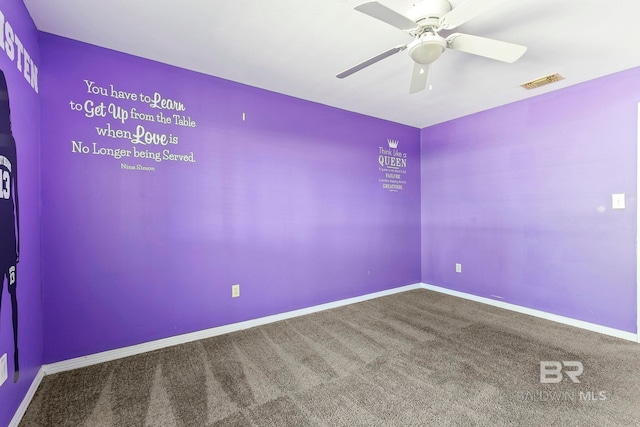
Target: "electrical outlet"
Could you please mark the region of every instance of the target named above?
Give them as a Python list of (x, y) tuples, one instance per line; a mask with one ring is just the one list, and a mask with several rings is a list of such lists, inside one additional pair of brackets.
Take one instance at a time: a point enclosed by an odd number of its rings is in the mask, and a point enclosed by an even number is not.
[(456, 271), (457, 273), (461, 273), (462, 271), (462, 267), (460, 263), (456, 263), (456, 267), (455, 265)]
[(233, 285), (232, 286), (232, 298), (236, 298), (240, 296), (240, 286), (239, 284), (235, 284)]
[(5, 352), (0, 358), (0, 386), (4, 384), (4, 383), (7, 379), (8, 374), (7, 371), (7, 355)]

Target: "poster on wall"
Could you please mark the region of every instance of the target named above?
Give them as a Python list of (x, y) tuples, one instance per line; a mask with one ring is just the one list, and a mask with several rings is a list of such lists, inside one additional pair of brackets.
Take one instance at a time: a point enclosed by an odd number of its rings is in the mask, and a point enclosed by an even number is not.
[[(32, 135), (37, 127), (31, 117), (25, 116), (24, 105), (35, 106), (34, 98), (39, 92), (38, 82), (39, 70), (34, 61), (33, 51), (27, 46), (34, 46), (35, 33), (25, 29), (20, 11), (12, 19), (4, 12), (17, 10), (6, 4), (6, 10), (0, 10), (0, 58), (2, 62), (0, 66), (0, 313), (11, 312), (11, 335), (8, 339), (13, 350), (2, 349), (2, 364), (8, 369), (3, 372), (9, 376), (11, 365), (5, 358), (13, 357), (13, 382), (17, 383), (20, 375), (20, 360), (18, 350), (18, 295), (23, 293), (18, 286), (18, 277), (22, 278), (22, 287), (26, 276), (28, 284), (32, 283), (33, 271), (23, 271), (19, 265), (21, 250), (21, 222), (18, 182), (27, 183), (27, 189), (33, 188), (32, 174), (25, 180), (25, 175), (18, 172), (18, 151), (26, 149), (27, 159), (33, 159), (33, 150), (30, 146), (32, 139), (23, 140), (25, 135)], [(22, 219), (22, 223), (33, 224), (34, 212), (32, 208)], [(27, 206), (33, 206), (33, 195), (26, 194)], [(33, 242), (33, 229), (27, 229), (28, 242)], [(32, 289), (28, 289), (27, 301), (32, 294)], [(4, 331), (8, 325), (0, 324), (0, 329)], [(28, 307), (26, 311), (28, 316), (33, 307)], [(18, 132), (20, 136), (17, 142), (14, 137)], [(23, 214), (25, 197), (23, 193)], [(26, 231), (23, 226), (22, 235)], [(26, 344), (28, 352), (30, 344)], [(25, 127), (30, 128), (25, 133)], [(28, 245), (30, 251), (34, 248)]]
[(387, 139), (387, 146), (382, 146), (378, 147), (378, 169), (380, 173), (379, 182), (382, 188), (391, 192), (398, 192), (403, 190), (406, 186), (407, 182), (405, 176), (407, 172), (407, 153), (399, 150), (400, 141), (393, 139)]
[(20, 248), (19, 210), (18, 193), (18, 167), (16, 142), (12, 134), (11, 125), (9, 93), (4, 73), (0, 69), (0, 269), (2, 276), (2, 283), (0, 287), (0, 309), (3, 309), (2, 298), (6, 284), (11, 301), (13, 336), (14, 382), (17, 382), (19, 375), (18, 334), (17, 270)]
[(92, 135), (80, 136), (71, 140), (70, 151), (81, 156), (96, 156), (112, 158), (116, 166), (123, 170), (153, 172), (164, 162), (182, 163), (191, 164), (196, 163), (196, 154), (186, 147), (181, 135), (197, 127), (197, 121), (189, 114), (187, 106), (181, 101), (166, 96), (158, 91), (146, 91), (120, 87), (112, 82), (99, 82), (89, 79), (78, 82), (78, 96), (68, 102), (69, 108), (85, 121)]

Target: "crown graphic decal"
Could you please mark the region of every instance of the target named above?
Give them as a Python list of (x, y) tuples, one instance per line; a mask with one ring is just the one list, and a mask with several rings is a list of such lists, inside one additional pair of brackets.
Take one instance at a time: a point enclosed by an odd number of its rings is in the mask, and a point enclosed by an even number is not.
[(387, 140), (389, 148), (397, 149), (399, 142), (398, 140), (388, 139)]

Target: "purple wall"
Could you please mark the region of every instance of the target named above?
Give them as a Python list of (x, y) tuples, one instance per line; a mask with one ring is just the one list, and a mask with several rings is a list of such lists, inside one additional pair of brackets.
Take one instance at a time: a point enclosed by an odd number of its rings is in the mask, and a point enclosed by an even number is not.
[[(42, 328), (39, 201), (40, 187), (39, 164), (39, 122), (38, 95), (35, 89), (38, 78), (31, 68), (32, 64), (39, 68), (37, 31), (21, 0), (1, 3), (0, 35), (0, 66), (6, 78), (11, 116), (11, 132), (15, 141), (17, 155), (18, 199), (20, 226), (20, 250), (16, 278), (16, 298), (18, 302), (18, 339), (20, 374), (18, 381), (14, 384), (14, 345), (12, 321), (12, 305), (7, 280), (2, 287), (2, 303), (0, 309), (0, 355), (7, 353), (8, 379), (0, 388), (0, 425), (8, 425), (36, 375), (42, 363)], [(7, 226), (12, 226), (3, 214), (2, 248), (6, 246)], [(16, 168), (12, 161), (11, 180), (15, 178)], [(12, 185), (8, 193), (13, 198), (16, 193)], [(3, 190), (9, 190), (4, 184), (8, 181), (2, 180)], [(5, 138), (1, 149), (5, 152)], [(9, 171), (3, 167), (3, 173)], [(7, 112), (5, 106), (2, 114)]]
[[(420, 282), (419, 130), (276, 94), (46, 34), (41, 34), (43, 137), (42, 190), (45, 363), (52, 362)], [(404, 181), (399, 192), (384, 187), (386, 176), (378, 162), (381, 148), (389, 150), (387, 139), (400, 140), (398, 150), (406, 155), (407, 165), (394, 172)], [(114, 129), (133, 131), (141, 124), (148, 131), (177, 138), (177, 144), (160, 145), (133, 143), (130, 135), (100, 136), (95, 128), (106, 128), (108, 123)], [(139, 97), (156, 93), (184, 104), (186, 123), (195, 122), (195, 127), (179, 126), (169, 110), (155, 109)], [(171, 153), (192, 156), (195, 162), (128, 157), (119, 159), (97, 153), (115, 149)], [(92, 93), (85, 80), (107, 88), (106, 96)], [(137, 99), (114, 99), (110, 84)], [(154, 122), (135, 119), (130, 109), (154, 115)], [(127, 120), (113, 118), (108, 105), (129, 113)], [(231, 299), (231, 284), (241, 283), (241, 298)], [(158, 112), (173, 118), (170, 124), (157, 123)], [(103, 118), (101, 109), (84, 107), (104, 104), (108, 116)], [(152, 167), (156, 170), (128, 170), (128, 166)]]
[[(634, 69), (422, 130), (422, 278), (423, 282), (631, 332), (636, 332), (636, 137), (638, 92), (640, 69)], [(611, 210), (611, 193), (627, 193), (627, 210)], [(455, 273), (455, 263), (462, 263), (462, 274)]]

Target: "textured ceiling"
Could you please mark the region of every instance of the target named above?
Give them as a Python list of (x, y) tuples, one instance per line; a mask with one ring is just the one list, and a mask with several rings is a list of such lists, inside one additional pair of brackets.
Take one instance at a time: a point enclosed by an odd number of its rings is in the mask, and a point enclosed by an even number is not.
[[(421, 128), (640, 65), (640, 0), (511, 0), (459, 27), (456, 31), (526, 45), (529, 49), (517, 63), (508, 64), (448, 49), (432, 66), (430, 80), (433, 89), (413, 94), (408, 93), (413, 63), (405, 50), (343, 80), (335, 78), (336, 74), (378, 53), (412, 40), (406, 33), (354, 10), (364, 0), (213, 0), (207, 1), (185, 0), (24, 0), (39, 30), (261, 88)], [(566, 80), (532, 91), (523, 90), (519, 84), (555, 72), (561, 73)], [(414, 1), (409, 0), (379, 0), (385, 5), (403, 14)], [(454, 8), (464, 0), (450, 0)]]

